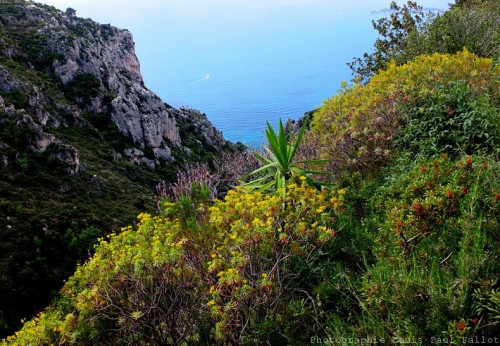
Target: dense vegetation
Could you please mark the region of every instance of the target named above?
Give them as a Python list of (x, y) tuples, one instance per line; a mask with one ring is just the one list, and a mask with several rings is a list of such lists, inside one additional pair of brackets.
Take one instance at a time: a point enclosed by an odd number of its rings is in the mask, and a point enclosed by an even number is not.
[[(294, 138), (280, 126), (278, 133), (268, 127), (269, 147), (256, 158), (265, 165), (254, 172), (253, 182), (230, 190), (222, 200), (212, 199), (215, 174), (211, 175), (202, 166), (179, 173), (178, 183), (162, 188), (163, 199), (158, 214), (140, 213), (136, 225), (123, 227), (120, 232), (99, 239), (94, 255), (78, 268), (49, 307), (26, 323), (20, 331), (3, 341), (6, 345), (80, 344), (100, 345), (239, 344), (392, 344), (409, 343), (472, 344), (481, 340), (500, 343), (500, 232), (500, 111), (498, 57), (494, 48), (484, 53), (472, 52), (481, 38), (464, 32), (459, 51), (412, 56), (413, 45), (399, 47), (407, 58), (391, 62), (351, 85), (347, 85), (312, 115), (311, 129)], [(434, 32), (436, 38), (451, 28), (441, 26), (444, 17), (456, 15), (475, 23), (475, 12), (499, 18), (498, 7), (491, 1), (460, 1), (447, 12), (415, 29), (412, 37)], [(326, 175), (314, 173), (320, 167)]]
[(500, 2), (492, 0), (458, 0), (448, 11), (439, 14), (428, 12), (414, 1), (409, 1), (405, 4), (400, 6), (392, 2), (390, 8), (392, 12), (390, 16), (373, 22), (373, 26), (378, 32), (380, 36), (375, 43), (373, 52), (364, 54), (363, 57), (357, 58), (348, 64), (358, 78), (365, 82), (380, 70), (386, 69), (391, 62), (401, 65), (422, 54), (443, 53), (453, 54), (466, 49), (481, 57), (490, 57), (498, 64), (500, 57), (500, 36), (497, 29), (500, 24), (499, 12), (500, 8)]

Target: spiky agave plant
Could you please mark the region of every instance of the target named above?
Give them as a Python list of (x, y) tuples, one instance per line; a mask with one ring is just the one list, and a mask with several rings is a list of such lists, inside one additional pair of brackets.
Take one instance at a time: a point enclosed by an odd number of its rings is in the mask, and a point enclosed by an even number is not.
[(322, 172), (307, 170), (301, 166), (310, 163), (319, 162), (322, 160), (311, 160), (296, 162), (294, 158), (302, 140), (307, 124), (307, 119), (305, 120), (301, 129), (294, 142), (291, 131), (288, 132), (288, 137), (280, 118), (278, 132), (277, 134), (268, 121), (265, 133), (268, 142), (268, 146), (263, 146), (264, 152), (254, 151), (255, 156), (262, 165), (261, 167), (249, 174), (249, 176), (259, 175), (257, 178), (242, 185), (244, 185), (254, 191), (264, 192), (265, 191), (276, 191), (281, 188), (286, 189), (287, 184), (294, 178), (301, 179), (307, 184), (311, 186), (319, 187), (321, 184), (312, 180), (309, 174), (322, 174)]

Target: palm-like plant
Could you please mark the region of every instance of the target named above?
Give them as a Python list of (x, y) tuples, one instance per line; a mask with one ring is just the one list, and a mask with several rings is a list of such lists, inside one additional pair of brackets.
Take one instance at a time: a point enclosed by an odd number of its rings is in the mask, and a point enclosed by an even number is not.
[(294, 158), (302, 140), (307, 124), (305, 120), (299, 133), (294, 142), (291, 130), (287, 136), (282, 122), (280, 118), (278, 134), (267, 121), (267, 129), (265, 132), (269, 145), (264, 147), (264, 153), (254, 151), (255, 156), (262, 166), (249, 175), (260, 175), (257, 179), (251, 181), (243, 184), (252, 190), (256, 190), (260, 192), (271, 190), (277, 190), (281, 188), (285, 188), (292, 178), (301, 178), (307, 185), (319, 187), (321, 185), (313, 180), (308, 176), (311, 174), (319, 174), (323, 173), (304, 169), (300, 165), (316, 162), (320, 160), (312, 160), (295, 162)]

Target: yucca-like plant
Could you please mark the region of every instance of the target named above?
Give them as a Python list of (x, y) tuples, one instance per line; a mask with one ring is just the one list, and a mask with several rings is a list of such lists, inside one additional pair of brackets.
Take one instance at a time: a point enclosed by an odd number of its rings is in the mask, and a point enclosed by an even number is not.
[(282, 188), (286, 189), (288, 183), (294, 179), (299, 179), (304, 181), (307, 185), (319, 187), (321, 184), (312, 180), (309, 175), (312, 174), (322, 174), (322, 172), (308, 170), (302, 167), (309, 163), (319, 162), (319, 160), (311, 160), (295, 162), (294, 158), (302, 140), (307, 124), (307, 118), (294, 142), (291, 130), (289, 130), (288, 137), (280, 118), (278, 132), (277, 134), (268, 121), (265, 133), (268, 142), (268, 146), (263, 146), (264, 152), (260, 152), (254, 151), (255, 157), (263, 166), (249, 174), (249, 176), (259, 175), (259, 177), (244, 184), (244, 186), (248, 187), (253, 191), (257, 191), (261, 192), (268, 191), (276, 191)]

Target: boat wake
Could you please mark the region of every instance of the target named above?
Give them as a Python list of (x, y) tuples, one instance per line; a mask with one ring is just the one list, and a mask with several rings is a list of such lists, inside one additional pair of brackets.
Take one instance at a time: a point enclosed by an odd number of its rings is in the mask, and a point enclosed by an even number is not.
[(198, 82), (208, 80), (211, 78), (210, 73), (207, 73), (204, 77), (196, 81)]

